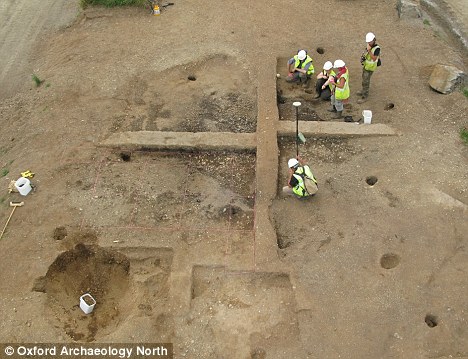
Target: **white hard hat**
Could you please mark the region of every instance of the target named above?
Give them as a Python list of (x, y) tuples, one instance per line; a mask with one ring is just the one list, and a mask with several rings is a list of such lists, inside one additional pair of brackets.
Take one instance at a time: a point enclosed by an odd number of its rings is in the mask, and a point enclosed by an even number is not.
[(303, 60), (306, 58), (307, 54), (305, 50), (300, 50), (298, 53), (298, 59), (302, 61)]
[(370, 42), (374, 40), (375, 39), (375, 35), (371, 32), (370, 32), (366, 34), (366, 39), (365, 37), (366, 42)]
[(337, 60), (335, 60), (333, 67), (336, 68), (341, 68), (345, 66), (345, 62), (343, 60), (339, 59)]
[(323, 67), (324, 70), (329, 70), (333, 68), (333, 65), (331, 61), (327, 61), (327, 63), (326, 61)]
[(298, 165), (299, 163), (297, 159), (296, 158), (292, 158), (288, 160), (288, 167), (291, 168), (292, 168)]

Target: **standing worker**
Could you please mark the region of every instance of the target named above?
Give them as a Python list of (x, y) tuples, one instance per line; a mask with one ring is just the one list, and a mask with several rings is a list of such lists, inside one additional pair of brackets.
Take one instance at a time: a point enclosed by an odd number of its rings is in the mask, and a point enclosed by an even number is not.
[(287, 67), (288, 71), (288, 75), (286, 79), (287, 82), (300, 82), (304, 88), (307, 87), (311, 76), (314, 72), (313, 60), (307, 53), (305, 50), (299, 50), (297, 54), (288, 60)]
[(331, 94), (332, 85), (328, 83), (330, 76), (334, 76), (337, 74), (333, 70), (333, 65), (331, 61), (326, 61), (323, 67), (323, 71), (317, 75), (316, 90), (316, 94), (315, 98), (320, 98), (325, 101), (330, 100)]
[(331, 100), (332, 108), (328, 111), (335, 112), (334, 119), (342, 118), (343, 108), (343, 103), (348, 101), (350, 95), (349, 80), (349, 72), (343, 60), (339, 59), (334, 62), (334, 68), (338, 69), (336, 77), (330, 76), (329, 80), (332, 84), (332, 93)]
[(296, 158), (292, 158), (288, 160), (289, 173), (288, 184), (287, 186), (283, 187), (283, 194), (294, 195), (298, 197), (298, 198), (302, 198), (312, 196), (316, 194), (318, 190), (317, 181), (311, 171), (310, 167), (298, 156)]
[(361, 98), (356, 102), (360, 103), (364, 103), (366, 101), (369, 94), (370, 83), (371, 77), (374, 72), (381, 63), (380, 58), (380, 48), (377, 44), (375, 35), (370, 32), (366, 34), (367, 49), (361, 56), (361, 63), (363, 67), (362, 78), (362, 91), (357, 93)]

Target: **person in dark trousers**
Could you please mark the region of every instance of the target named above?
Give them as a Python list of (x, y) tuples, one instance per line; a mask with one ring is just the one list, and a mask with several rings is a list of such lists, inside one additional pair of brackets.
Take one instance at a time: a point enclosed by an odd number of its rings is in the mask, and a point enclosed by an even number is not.
[(323, 71), (317, 75), (316, 90), (316, 94), (315, 98), (320, 98), (326, 101), (330, 100), (332, 86), (329, 81), (329, 76), (334, 76), (337, 74), (333, 70), (333, 65), (331, 61), (326, 61), (323, 67)]
[(288, 185), (283, 188), (283, 193), (287, 195), (293, 195), (299, 198), (304, 198), (315, 195), (318, 190), (317, 181), (306, 162), (298, 156), (296, 158), (292, 158), (288, 160), (289, 173), (288, 181)]
[(288, 61), (287, 65), (288, 75), (286, 78), (286, 82), (300, 82), (304, 88), (307, 87), (311, 76), (314, 72), (313, 60), (307, 53), (305, 50), (299, 50), (297, 54), (290, 59)]
[(381, 50), (379, 45), (376, 42), (376, 38), (373, 33), (369, 32), (366, 36), (367, 47), (365, 52), (361, 56), (361, 63), (363, 67), (362, 78), (362, 90), (356, 93), (361, 97), (357, 102), (359, 103), (363, 103), (367, 100), (369, 93), (371, 76), (380, 64), (380, 54)]

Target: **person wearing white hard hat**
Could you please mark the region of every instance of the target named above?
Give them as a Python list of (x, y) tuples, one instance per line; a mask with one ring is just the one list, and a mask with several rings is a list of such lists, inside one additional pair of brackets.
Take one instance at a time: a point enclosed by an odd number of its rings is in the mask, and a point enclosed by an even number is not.
[(293, 195), (299, 198), (303, 198), (315, 195), (317, 193), (318, 189), (317, 181), (312, 172), (310, 168), (306, 163), (301, 157), (297, 156), (296, 158), (292, 158), (288, 160), (289, 175), (288, 180), (288, 185), (283, 188), (283, 193), (289, 195)]
[(336, 76), (330, 76), (329, 80), (332, 85), (332, 91), (331, 102), (332, 108), (328, 111), (336, 113), (333, 118), (338, 119), (342, 117), (343, 110), (345, 101), (346, 103), (350, 97), (349, 78), (349, 72), (344, 61), (339, 59), (334, 62), (334, 68), (338, 69)]
[(305, 50), (299, 50), (298, 53), (288, 60), (287, 66), (288, 74), (286, 78), (286, 82), (297, 82), (302, 83), (303, 87), (307, 87), (309, 80), (311, 76), (314, 72), (313, 60), (307, 53)]
[(337, 74), (333, 70), (333, 65), (331, 61), (327, 61), (324, 65), (322, 71), (317, 75), (316, 90), (316, 94), (315, 98), (319, 98), (326, 101), (330, 100), (332, 87), (329, 81), (330, 76), (334, 76)]
[(377, 68), (377, 67), (381, 65), (380, 56), (380, 46), (376, 42), (376, 38), (373, 33), (369, 32), (366, 36), (367, 47), (365, 52), (361, 56), (361, 63), (363, 67), (362, 78), (362, 90), (356, 93), (361, 97), (357, 102), (362, 103), (366, 101), (369, 94), (371, 76)]

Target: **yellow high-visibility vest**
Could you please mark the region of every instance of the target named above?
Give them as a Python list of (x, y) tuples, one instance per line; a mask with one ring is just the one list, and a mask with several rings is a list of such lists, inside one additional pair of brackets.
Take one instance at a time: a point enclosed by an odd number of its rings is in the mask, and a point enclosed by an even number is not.
[(314, 67), (312, 63), (313, 61), (312, 59), (308, 54), (306, 58), (302, 63), (302, 65), (303, 66), (299, 67), (301, 62), (298, 57), (298, 55), (296, 55), (294, 56), (295, 64), (295, 68), (297, 68), (304, 69), (307, 64), (310, 63), (311, 63), (307, 72), (307, 75), (310, 75), (314, 73)]
[[(367, 52), (365, 56), (365, 59), (363, 63), (364, 69), (368, 71), (376, 71), (379, 58), (379, 57), (374, 61), (369, 53)], [(381, 48), (377, 45), (371, 49), (372, 54), (374, 55), (375, 50)]]
[(350, 95), (349, 80), (349, 72), (347, 68), (346, 67), (346, 72), (342, 75), (340, 77), (336, 82), (338, 83), (341, 78), (345, 78), (345, 83), (343, 87), (344, 88), (340, 88), (336, 86), (335, 87), (335, 99), (338, 100), (344, 100), (348, 99)]
[(305, 186), (304, 180), (304, 176), (310, 179), (317, 185), (317, 181), (311, 171), (309, 165), (304, 165), (306, 166), (301, 166), (297, 168), (293, 175), (298, 182), (297, 185), (292, 188), (293, 191), (297, 196), (302, 197), (309, 196), (309, 192), (307, 190)]

